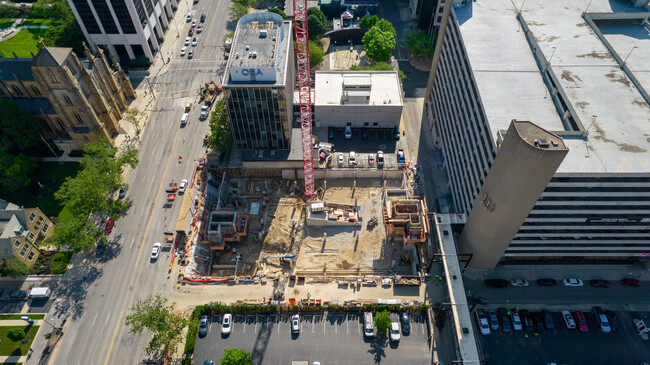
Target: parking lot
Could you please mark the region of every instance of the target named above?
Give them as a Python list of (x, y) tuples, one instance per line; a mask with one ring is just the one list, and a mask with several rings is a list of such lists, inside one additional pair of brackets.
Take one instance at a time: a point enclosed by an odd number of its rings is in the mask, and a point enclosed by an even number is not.
[[(589, 364), (638, 364), (642, 361), (650, 361), (650, 341), (644, 341), (637, 333), (631, 318), (638, 318), (650, 323), (650, 313), (644, 312), (616, 312), (620, 326), (619, 330), (609, 334), (601, 333), (598, 328), (594, 315), (590, 312), (590, 308), (578, 308), (585, 311), (585, 316), (589, 330), (586, 334), (573, 329), (567, 329), (559, 312), (551, 312), (554, 324), (554, 330), (545, 330), (541, 333), (521, 331), (512, 331), (506, 334), (500, 329), (484, 336), (479, 335), (479, 344), (486, 360), (491, 364), (515, 365), (524, 364), (537, 364), (544, 365), (550, 362), (572, 365)], [(480, 333), (476, 327), (476, 322), (474, 317), (475, 333)], [(576, 308), (566, 309), (573, 312)]]
[[(398, 149), (397, 145), (398, 141), (394, 139), (394, 129), (353, 128), (352, 129), (352, 138), (348, 140), (344, 138), (345, 128), (328, 128), (328, 134), (327, 142), (335, 144), (337, 152), (343, 152), (354, 151), (358, 153), (375, 153), (379, 150), (389, 153), (393, 153)], [(334, 139), (329, 138), (333, 131)]]
[[(322, 365), (339, 364), (431, 364), (431, 351), (428, 344), (428, 337), (425, 318), (419, 315), (411, 315), (411, 333), (407, 335), (402, 334), (399, 343), (389, 343), (388, 336), (379, 336), (369, 339), (364, 338), (360, 314), (333, 314), (328, 315), (307, 313), (301, 315), (301, 332), (293, 336), (290, 329), (290, 314), (264, 316), (258, 315), (236, 315), (233, 319), (232, 333), (227, 336), (221, 334), (221, 316), (210, 316), (207, 335), (203, 338), (198, 338), (194, 355), (194, 364), (202, 364), (206, 360), (218, 361), (227, 348), (243, 348), (251, 353), (254, 364), (291, 364), (291, 361), (319, 361)], [(397, 315), (392, 313), (393, 321), (398, 321)]]

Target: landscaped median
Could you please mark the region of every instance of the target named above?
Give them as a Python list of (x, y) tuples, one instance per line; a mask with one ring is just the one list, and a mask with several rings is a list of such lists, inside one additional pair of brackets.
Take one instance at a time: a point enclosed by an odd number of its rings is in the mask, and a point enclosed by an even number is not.
[(220, 304), (212, 304), (200, 305), (195, 308), (191, 315), (186, 338), (185, 344), (183, 365), (188, 365), (192, 364), (191, 356), (195, 348), (198, 331), (199, 320), (202, 315), (218, 315), (228, 313), (239, 315), (246, 315), (255, 314), (266, 315), (282, 313), (333, 312), (351, 312), (355, 313), (364, 312), (381, 312), (385, 311), (397, 313), (407, 312), (412, 313), (419, 312), (425, 314), (429, 307), (427, 304), (416, 305), (382, 304), (360, 304), (355, 301), (351, 301), (343, 305), (319, 305), (315, 306), (301, 305), (271, 305), (256, 303), (230, 305)]

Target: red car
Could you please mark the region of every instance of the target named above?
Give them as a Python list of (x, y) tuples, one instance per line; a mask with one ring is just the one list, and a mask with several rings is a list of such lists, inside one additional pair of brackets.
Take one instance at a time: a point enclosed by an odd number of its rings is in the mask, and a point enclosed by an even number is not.
[(190, 28), (188, 32), (188, 36), (192, 36), (194, 32), (194, 29), (192, 28)]
[(106, 221), (105, 232), (106, 234), (110, 234), (111, 233), (114, 226), (114, 220), (113, 220), (109, 218), (107, 222)]
[(575, 311), (574, 314), (575, 321), (577, 324), (578, 330), (581, 332), (588, 332), (588, 328), (585, 317), (582, 311)]
[(621, 279), (621, 284), (626, 287), (640, 287), (641, 285), (640, 281), (636, 279), (631, 278)]

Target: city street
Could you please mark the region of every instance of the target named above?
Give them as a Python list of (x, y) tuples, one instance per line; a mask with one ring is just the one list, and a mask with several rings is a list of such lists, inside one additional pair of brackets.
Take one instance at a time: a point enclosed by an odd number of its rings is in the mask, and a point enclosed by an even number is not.
[[(92, 252), (74, 264), (83, 265), (86, 280), (60, 281), (54, 290), (55, 296), (77, 302), (70, 307), (70, 317), (65, 336), (55, 349), (53, 364), (132, 364), (145, 359), (144, 349), (149, 340), (148, 336), (139, 337), (129, 333), (123, 321), (135, 301), (149, 298), (158, 293), (171, 293), (173, 285), (168, 273), (172, 252), (164, 251), (156, 262), (149, 260), (153, 243), (163, 241), (163, 231), (175, 227), (182, 199), (192, 199), (191, 195), (179, 196), (171, 208), (164, 208), (165, 196), (164, 190), (172, 180), (191, 179), (196, 160), (204, 153), (202, 139), (209, 129), (207, 121), (199, 121), (198, 91), (201, 85), (212, 80), (218, 83), (225, 64), (221, 40), (226, 32), (226, 17), (229, 0), (215, 2), (203, 1), (193, 5), (191, 10), (198, 21), (201, 13), (207, 14), (203, 32), (198, 34), (199, 42), (196, 47), (187, 47), (195, 51), (194, 58), (189, 60), (179, 55), (190, 26), (185, 20), (188, 2), (180, 2), (174, 21), (166, 34), (166, 40), (160, 55), (165, 61), (169, 56), (172, 60), (140, 84), (150, 92), (152, 88), (157, 98), (149, 107), (153, 110), (139, 144), (140, 164), (126, 178), (129, 188), (126, 198), (133, 203), (124, 216), (119, 219), (109, 239), (108, 247), (100, 259)], [(180, 127), (180, 120), (186, 102), (194, 103), (186, 127)], [(180, 36), (176, 38), (176, 24)]]

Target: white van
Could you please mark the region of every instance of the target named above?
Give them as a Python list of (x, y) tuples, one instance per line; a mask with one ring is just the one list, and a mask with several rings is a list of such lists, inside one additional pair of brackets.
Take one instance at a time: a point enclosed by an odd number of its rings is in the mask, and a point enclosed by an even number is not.
[(375, 334), (374, 329), (374, 325), (373, 316), (371, 312), (365, 312), (364, 315), (364, 335), (367, 337), (374, 337)]
[(188, 113), (184, 113), (181, 118), (181, 124), (183, 125), (187, 123), (189, 116), (189, 114)]
[(51, 289), (48, 287), (35, 287), (37, 288), (32, 288), (29, 294), (29, 298), (36, 299), (50, 298), (51, 293)]

